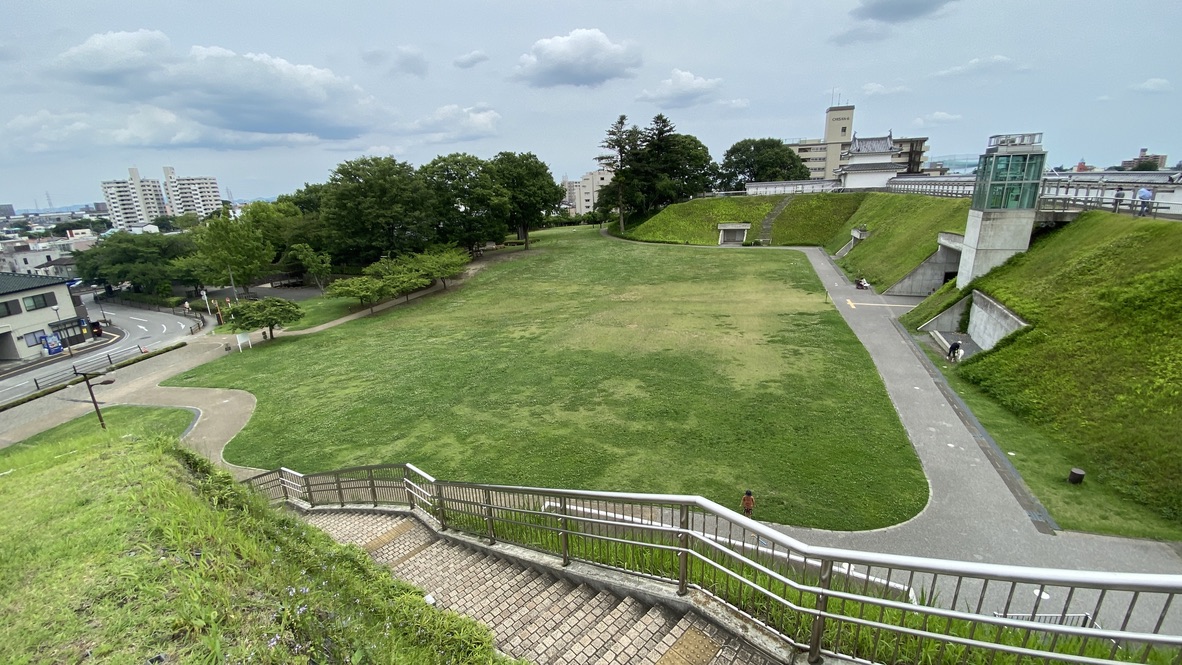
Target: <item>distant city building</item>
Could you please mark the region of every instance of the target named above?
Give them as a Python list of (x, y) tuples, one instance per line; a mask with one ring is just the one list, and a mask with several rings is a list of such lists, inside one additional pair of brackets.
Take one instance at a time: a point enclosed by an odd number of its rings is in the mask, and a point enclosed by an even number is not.
[(9, 218), (13, 217), (16, 215), (13, 204), (0, 204), (0, 217)]
[(176, 177), (174, 167), (164, 167), (165, 183), (170, 214), (176, 216), (192, 212), (201, 219), (221, 209), (220, 188), (215, 178), (206, 176)]
[[(850, 150), (854, 134), (853, 122), (855, 106), (851, 105), (829, 107), (826, 111), (824, 137), (819, 139), (804, 139), (786, 144), (796, 152), (810, 172), (810, 179), (834, 179), (839, 168), (849, 164)], [(924, 156), (928, 150), (926, 137), (892, 137), (892, 144), (897, 150), (889, 160), (903, 166), (900, 172), (910, 174), (923, 173)]]
[(859, 138), (855, 135), (852, 139), (849, 149), (842, 152), (841, 158), (844, 163), (836, 169), (836, 174), (841, 182), (841, 187), (847, 189), (868, 189), (885, 188), (888, 181), (906, 169), (906, 165), (893, 161), (902, 149), (895, 145), (892, 134), (882, 137)]
[(613, 180), (613, 172), (609, 170), (596, 170), (583, 175), (579, 181), (564, 180), (562, 184), (566, 191), (566, 202), (572, 214), (577, 215), (585, 214), (595, 210), (600, 190)]
[(129, 168), (129, 180), (114, 180), (102, 182), (102, 188), (110, 219), (115, 229), (125, 229), (132, 224), (141, 223), (148, 223), (167, 213), (160, 181), (152, 179), (141, 179), (138, 168)]
[[(203, 217), (221, 208), (220, 190), (216, 178), (203, 176), (193, 177), (177, 177), (172, 167), (164, 167), (164, 188), (159, 180), (141, 178), (137, 168), (129, 168), (129, 180), (104, 181), (102, 185), (106, 211), (115, 229), (124, 230), (135, 224), (150, 224), (160, 217), (168, 215), (177, 216), (191, 212)], [(166, 190), (168, 195), (167, 204), (164, 194)]]
[(1138, 164), (1147, 162), (1156, 164), (1159, 169), (1164, 169), (1167, 164), (1167, 155), (1148, 154), (1147, 148), (1141, 148), (1138, 156), (1132, 159), (1122, 161), (1121, 165), (1124, 169), (1129, 170), (1137, 166)]
[(1081, 173), (1096, 171), (1097, 167), (1090, 165), (1086, 164), (1085, 160), (1082, 157), (1077, 164), (1073, 169), (1074, 172)]
[(72, 258), (72, 252), (87, 250), (97, 241), (94, 235), (71, 238), (48, 238), (37, 240), (20, 239), (0, 241), (0, 271), (28, 275), (59, 276), (74, 276), (66, 266), (73, 266), (72, 262), (60, 262), (64, 258)]

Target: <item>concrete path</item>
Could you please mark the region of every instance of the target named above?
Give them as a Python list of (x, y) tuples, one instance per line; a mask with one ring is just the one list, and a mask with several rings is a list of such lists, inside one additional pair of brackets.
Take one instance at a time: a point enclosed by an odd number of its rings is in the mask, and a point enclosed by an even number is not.
[(943, 379), (911, 337), (894, 320), (922, 299), (909, 297), (876, 295), (873, 291), (857, 290), (820, 248), (796, 248), (805, 253), (841, 314), (871, 355), (903, 425), (921, 461), (931, 489), (928, 505), (918, 516), (901, 525), (868, 532), (840, 532), (777, 526), (782, 532), (812, 544), (890, 553), (974, 561), (1066, 568), (1137, 572), (1182, 573), (1182, 560), (1170, 544), (1070, 532), (1042, 533), (986, 456), (974, 432), (953, 407), (941, 386)]

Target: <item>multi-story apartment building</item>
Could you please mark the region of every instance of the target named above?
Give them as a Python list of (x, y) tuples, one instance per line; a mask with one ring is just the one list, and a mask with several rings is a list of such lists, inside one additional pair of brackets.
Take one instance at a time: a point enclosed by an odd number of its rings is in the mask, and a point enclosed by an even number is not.
[(89, 249), (98, 239), (91, 234), (79, 234), (70, 238), (49, 238), (37, 240), (20, 239), (0, 241), (0, 272), (70, 278), (75, 276), (72, 252)]
[(137, 168), (129, 168), (129, 179), (105, 181), (101, 184), (110, 220), (116, 230), (122, 230), (135, 223), (150, 223), (167, 212), (160, 181), (152, 179), (142, 179)]
[(1153, 163), (1160, 169), (1166, 168), (1167, 162), (1167, 155), (1149, 154), (1147, 148), (1141, 148), (1138, 156), (1132, 159), (1122, 161), (1121, 166), (1126, 170), (1130, 170), (1142, 163)]
[(597, 203), (600, 190), (612, 180), (613, 172), (609, 170), (597, 170), (583, 175), (579, 181), (564, 180), (563, 185), (567, 193), (566, 201), (572, 214), (579, 215), (594, 211)]
[[(851, 105), (829, 107), (826, 111), (824, 136), (819, 139), (804, 139), (786, 144), (798, 154), (810, 173), (810, 179), (835, 179), (838, 168), (849, 164), (849, 152), (854, 134), (853, 120), (855, 107)], [(902, 173), (921, 173), (927, 148), (927, 137), (893, 137), (893, 145), (899, 149), (890, 160), (903, 166)]]
[[(109, 217), (115, 229), (124, 230), (133, 224), (151, 224), (159, 217), (167, 215), (177, 216), (191, 212), (203, 217), (221, 208), (221, 201), (219, 185), (214, 177), (177, 177), (173, 167), (163, 167), (165, 178), (163, 189), (159, 180), (141, 178), (137, 168), (129, 168), (129, 180), (103, 181), (102, 187)], [(165, 190), (169, 198), (165, 202)]]
[(165, 184), (168, 200), (169, 214), (176, 216), (191, 212), (202, 218), (221, 209), (220, 189), (216, 179), (209, 176), (177, 177), (173, 167), (164, 167)]

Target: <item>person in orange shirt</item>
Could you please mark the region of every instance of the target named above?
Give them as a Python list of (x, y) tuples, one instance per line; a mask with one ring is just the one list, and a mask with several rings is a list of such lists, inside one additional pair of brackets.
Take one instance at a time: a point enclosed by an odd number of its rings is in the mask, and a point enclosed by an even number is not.
[(752, 516), (753, 509), (755, 506), (755, 502), (752, 490), (747, 490), (741, 500), (741, 505), (744, 515), (748, 517)]

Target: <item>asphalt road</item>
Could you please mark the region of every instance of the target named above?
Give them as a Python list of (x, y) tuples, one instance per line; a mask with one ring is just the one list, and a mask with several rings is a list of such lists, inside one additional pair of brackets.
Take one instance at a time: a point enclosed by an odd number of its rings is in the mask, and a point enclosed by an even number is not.
[(32, 393), (38, 389), (36, 379), (42, 379), (61, 374), (75, 364), (86, 362), (84, 369), (90, 369), (100, 356), (106, 354), (125, 359), (130, 350), (138, 347), (149, 351), (175, 343), (189, 337), (194, 320), (164, 312), (145, 310), (104, 303), (101, 311), (96, 303), (88, 302), (87, 306), (93, 319), (107, 318), (116, 327), (125, 331), (126, 336), (117, 342), (105, 345), (99, 349), (80, 348), (73, 357), (64, 352), (52, 362), (38, 365), (0, 379), (0, 403), (11, 401)]

